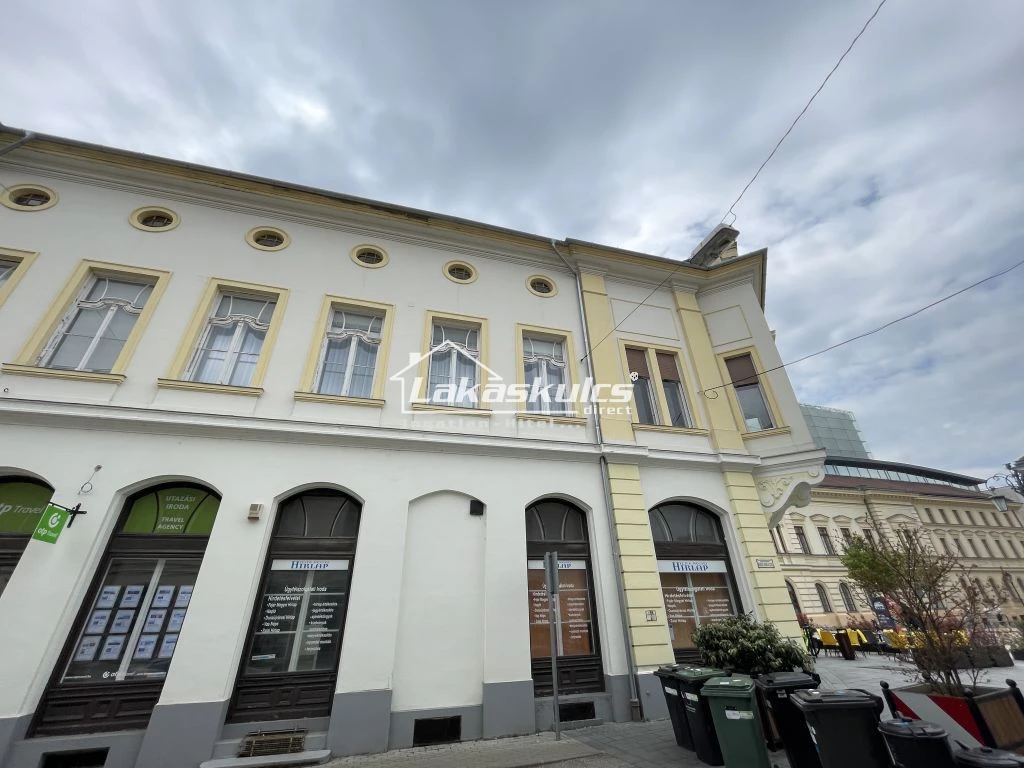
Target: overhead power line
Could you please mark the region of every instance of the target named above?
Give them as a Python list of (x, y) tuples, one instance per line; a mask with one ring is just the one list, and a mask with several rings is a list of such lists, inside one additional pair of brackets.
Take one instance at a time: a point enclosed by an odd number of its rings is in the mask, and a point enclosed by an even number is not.
[[(808, 110), (814, 100), (821, 91), (885, 4), (888, 0), (882, 0), (829, 72), (803, 108), (746, 185), (723, 217), (722, 222), (731, 214), (735, 217), (733, 210), (791, 132), (797, 123)], [(620, 328), (623, 323), (662, 288), (682, 266), (686, 265), (686, 261), (681, 261), (669, 273), (651, 292), (624, 317), (581, 358), (581, 362), (585, 360), (605, 341)]]
[(735, 218), (734, 208), (740, 201), (759, 176), (761, 172), (772, 158), (820, 93), (836, 71), (878, 14), (888, 0), (882, 0), (867, 20), (810, 98), (751, 178), (743, 188), (722, 218), (722, 224), (731, 215)]
[[(983, 284), (1002, 276), (1024, 265), (1024, 259), (1009, 267), (975, 282), (915, 310), (868, 331), (864, 332), (822, 349), (774, 367), (755, 372), (758, 376), (776, 371), (799, 363), (872, 335), (915, 316)], [(732, 385), (728, 383), (705, 389), (703, 394), (710, 399), (715, 399), (719, 395), (716, 391)]]

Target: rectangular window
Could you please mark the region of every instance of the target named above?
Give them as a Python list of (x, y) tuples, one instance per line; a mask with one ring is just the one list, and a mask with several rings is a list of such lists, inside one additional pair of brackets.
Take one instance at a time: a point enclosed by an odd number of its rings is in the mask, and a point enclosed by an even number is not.
[(254, 375), (276, 307), (276, 301), (272, 298), (227, 292), (220, 292), (185, 375), (186, 379), (193, 382), (247, 387), (253, 385)]
[(725, 561), (709, 561), (710, 571), (701, 573), (676, 572), (673, 567), (678, 561), (659, 560), (658, 567), (671, 642), (674, 649), (694, 649), (693, 634), (700, 626), (721, 621), (737, 614), (736, 603), (731, 587)]
[[(976, 524), (974, 517), (971, 511), (965, 509), (964, 513), (968, 522), (971, 526)], [(980, 524), (984, 525), (985, 523), (984, 514), (981, 515), (982, 523)]]
[(866, 541), (869, 545), (874, 546), (875, 543), (873, 533), (870, 529), (863, 529), (863, 536)]
[(795, 526), (794, 529), (800, 552), (806, 554), (810, 554), (811, 552), (805, 532), (802, 526)]
[(18, 266), (20, 265), (20, 261), (0, 256), (0, 290), (13, 275)]
[(643, 349), (627, 348), (626, 353), (630, 377), (637, 376), (633, 381), (633, 395), (637, 410), (637, 421), (642, 424), (656, 425), (661, 423), (646, 353)]
[(1007, 558), (1006, 550), (1004, 546), (1002, 541), (998, 539), (994, 539), (995, 543), (999, 551), (1002, 558)]
[(154, 288), (154, 282), (128, 277), (94, 275), (90, 276), (70, 308), (64, 315), (36, 361), (37, 366), (61, 370), (106, 373), (112, 371)]
[(948, 524), (948, 519), (944, 509), (940, 509), (937, 510), (943, 524)]
[(963, 524), (962, 520), (958, 511), (956, 510), (951, 510), (954, 519), (956, 524), (961, 525)]
[[(568, 560), (559, 562), (558, 581), (559, 595), (558, 607), (560, 635), (555, 639), (558, 655), (583, 656), (596, 653), (591, 612), (591, 601), (588, 574), (585, 560)], [(543, 560), (530, 559), (528, 563), (528, 586), (530, 597), (530, 638), (532, 658), (551, 658), (549, 608), (545, 573)]]
[(5, 301), (37, 256), (37, 253), (10, 249), (0, 249), (0, 306)]
[(359, 398), (373, 398), (375, 378), (385, 319), (384, 314), (365, 310), (336, 307), (331, 310), (330, 317), (321, 347), (314, 387), (317, 394)]
[(745, 354), (726, 359), (725, 363), (743, 416), (745, 428), (749, 433), (770, 429), (775, 427), (751, 354)]
[(978, 557), (978, 552), (973, 542), (969, 539), (965, 539), (964, 542), (970, 557)]
[(776, 550), (783, 554), (787, 553), (787, 549), (785, 543), (782, 527), (779, 527), (772, 529), (773, 542), (776, 542)]
[(104, 683), (128, 680), (160, 680), (166, 676), (187, 611), (201, 560), (116, 557), (112, 559), (61, 679), (62, 683)]
[(852, 536), (851, 532), (849, 528), (840, 528), (840, 532), (844, 542), (848, 547), (852, 542)]
[(657, 352), (656, 356), (661, 382), (668, 408), (668, 420), (672, 427), (691, 428), (695, 425), (691, 416), (675, 356), (665, 352)]
[(948, 544), (947, 540), (944, 538), (939, 538), (939, 541), (945, 554), (950, 555), (954, 555)]
[(837, 554), (826, 527), (818, 527), (817, 530), (826, 554), (833, 556)]
[(432, 324), (427, 392), (428, 401), (433, 404), (472, 408), (478, 407), (479, 401), (476, 389), (479, 384), (480, 326), (461, 325), (445, 321)]
[(930, 508), (924, 508), (923, 513), (924, 511), (924, 517), (926, 522), (930, 523), (934, 522), (931, 512)]
[(528, 390), (526, 408), (528, 412), (558, 415), (572, 415), (574, 411), (572, 405), (565, 337), (550, 337), (533, 332), (524, 332), (522, 337), (524, 382)]
[(979, 540), (984, 549), (986, 554), (989, 558), (993, 558), (993, 553), (988, 543), (984, 538)]

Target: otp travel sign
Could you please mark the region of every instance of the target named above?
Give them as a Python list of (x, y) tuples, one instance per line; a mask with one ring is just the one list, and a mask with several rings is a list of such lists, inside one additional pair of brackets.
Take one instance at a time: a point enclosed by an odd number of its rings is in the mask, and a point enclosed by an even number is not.
[(69, 511), (51, 504), (47, 506), (40, 518), (33, 534), (32, 539), (49, 543), (55, 543), (66, 523), (69, 515)]
[(19, 534), (30, 535), (34, 534), (43, 512), (46, 508), (53, 493), (52, 489), (40, 484), (24, 481), (0, 482), (0, 534)]

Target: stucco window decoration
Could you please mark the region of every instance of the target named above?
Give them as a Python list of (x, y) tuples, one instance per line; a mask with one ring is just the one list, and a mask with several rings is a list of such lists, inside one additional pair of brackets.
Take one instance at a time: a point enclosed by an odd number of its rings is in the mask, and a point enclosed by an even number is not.
[(178, 226), (180, 219), (176, 213), (168, 209), (160, 207), (143, 207), (132, 212), (128, 220), (135, 228), (149, 232), (159, 232), (168, 231)]
[(268, 251), (278, 251), (287, 247), (290, 242), (289, 236), (282, 230), (271, 227), (256, 227), (248, 232), (246, 236), (246, 241), (253, 247), (259, 250)]
[(8, 188), (0, 198), (0, 202), (6, 207), (14, 210), (25, 211), (40, 211), (51, 207), (57, 203), (57, 196), (54, 191), (40, 185), (15, 185)]
[(557, 287), (552, 279), (539, 275), (535, 275), (528, 278), (527, 283), (528, 290), (535, 295), (546, 298), (551, 297), (557, 294)]
[(474, 282), (477, 278), (477, 271), (470, 265), (460, 261), (452, 261), (444, 265), (444, 274), (452, 281), (458, 283), (466, 284)]
[(363, 267), (374, 269), (386, 266), (389, 260), (387, 253), (381, 249), (373, 246), (361, 245), (353, 249), (350, 255), (354, 262)]

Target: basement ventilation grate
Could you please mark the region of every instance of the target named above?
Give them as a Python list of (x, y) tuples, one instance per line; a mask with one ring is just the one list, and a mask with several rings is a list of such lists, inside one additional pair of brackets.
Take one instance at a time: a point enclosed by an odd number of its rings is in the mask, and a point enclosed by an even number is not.
[(247, 734), (242, 740), (239, 746), (238, 757), (255, 757), (296, 753), (301, 752), (305, 750), (306, 729), (291, 729), (279, 731), (259, 731)]
[(559, 718), (560, 722), (568, 722), (586, 720), (592, 720), (596, 718), (595, 710), (595, 706), (593, 702), (578, 702), (578, 703), (559, 704)]
[(461, 741), (461, 716), (415, 719), (414, 726), (413, 746), (421, 746), (457, 742)]
[(109, 748), (101, 748), (70, 752), (48, 753), (43, 756), (41, 768), (102, 768), (106, 763)]

